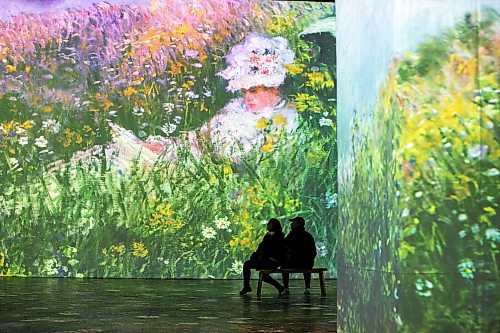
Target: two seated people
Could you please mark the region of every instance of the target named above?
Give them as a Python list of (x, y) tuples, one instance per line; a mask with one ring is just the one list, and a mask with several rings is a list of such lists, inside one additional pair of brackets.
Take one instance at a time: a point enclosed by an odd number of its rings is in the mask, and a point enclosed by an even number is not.
[[(257, 249), (243, 265), (243, 272), (244, 284), (243, 288), (240, 292), (241, 297), (253, 290), (250, 285), (251, 269), (271, 269), (282, 268), (305, 269), (312, 269), (317, 252), (313, 236), (305, 230), (305, 222), (303, 218), (299, 216), (291, 219), (291, 230), (285, 238), (279, 220), (272, 218), (267, 224), (267, 232)], [(269, 274), (265, 274), (262, 279), (276, 288), (280, 295), (289, 295), (289, 273), (282, 273), (283, 286)], [(305, 287), (304, 294), (309, 295), (311, 283), (311, 273), (303, 273), (304, 277)]]

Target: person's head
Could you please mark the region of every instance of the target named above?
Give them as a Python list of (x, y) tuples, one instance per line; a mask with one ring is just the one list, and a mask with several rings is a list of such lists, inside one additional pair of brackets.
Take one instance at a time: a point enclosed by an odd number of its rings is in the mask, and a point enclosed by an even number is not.
[(268, 107), (272, 107), (279, 103), (281, 99), (279, 92), (279, 88), (275, 87), (267, 87), (260, 85), (262, 86), (252, 87), (248, 89), (243, 88), (241, 91), (243, 94), (245, 103), (251, 112), (255, 113), (264, 108)]
[(278, 219), (274, 218), (272, 218), (268, 221), (267, 225), (267, 229), (269, 232), (273, 232), (282, 233), (282, 228), (280, 223)]
[(288, 220), (291, 222), (291, 227), (292, 229), (300, 227), (304, 227), (305, 225), (305, 221), (303, 217), (299, 216), (298, 216)]
[[(233, 46), (226, 58), (228, 67), (217, 74), (228, 80), (227, 90), (233, 92), (242, 91), (245, 96), (245, 101), (251, 111), (259, 110), (253, 105), (249, 105), (246, 97), (248, 92), (252, 90), (265, 92), (265, 96), (260, 96), (264, 101), (267, 98), (269, 104), (269, 97), (277, 98), (277, 102), (270, 106), (274, 106), (279, 100), (279, 87), (283, 84), (286, 77), (286, 70), (285, 65), (291, 64), (294, 60), (294, 52), (289, 49), (287, 40), (281, 37), (270, 37), (262, 34), (250, 33), (243, 43)], [(263, 103), (264, 107), (269, 105)]]

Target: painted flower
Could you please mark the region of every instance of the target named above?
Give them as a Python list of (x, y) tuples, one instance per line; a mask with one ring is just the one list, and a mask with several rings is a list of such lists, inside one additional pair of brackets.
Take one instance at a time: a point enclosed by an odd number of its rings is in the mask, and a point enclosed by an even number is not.
[(467, 259), (462, 260), (460, 264), (457, 266), (458, 270), (464, 279), (473, 279), (474, 277), (475, 268), (474, 264), (471, 259), (465, 258)]
[(488, 169), (485, 173), (485, 175), (490, 177), (497, 176), (500, 174), (500, 171), (498, 169), (494, 168), (492, 168)]
[(273, 142), (269, 141), (267, 141), (262, 147), (261, 149), (262, 151), (267, 153), (273, 150), (274, 145)]
[(9, 161), (11, 165), (15, 167), (19, 165), (19, 163), (17, 159), (15, 158), (9, 158)]
[(500, 232), (495, 228), (488, 228), (487, 230), (486, 228), (485, 235), (486, 239), (496, 242), (499, 242), (500, 240)]
[(132, 96), (133, 95), (138, 93), (138, 92), (135, 88), (131, 87), (127, 87), (129, 88), (126, 88), (123, 92), (124, 95), (128, 97)]
[(256, 128), (260, 129), (264, 129), (266, 128), (269, 121), (269, 119), (265, 118), (261, 118), (257, 121)]
[(432, 292), (433, 286), (432, 282), (428, 281), (429, 280), (421, 279), (420, 278), (416, 281), (415, 285), (416, 289), (416, 293), (420, 296), (424, 297), (428, 297), (432, 296)]
[(224, 217), (222, 218), (217, 218), (214, 222), (217, 229), (229, 229), (230, 223), (230, 221), (226, 218), (228, 217)]
[(242, 239), (240, 243), (242, 247), (245, 247), (250, 245), (250, 239), (247, 237), (246, 237)]
[(23, 136), (19, 139), (18, 143), (23, 146), (27, 144), (28, 144), (28, 137)]
[(487, 155), (488, 151), (488, 146), (484, 145), (475, 145), (474, 147), (468, 148), (467, 155), (469, 159), (472, 159), (477, 158), (482, 159)]
[(331, 126), (332, 124), (332, 120), (327, 118), (321, 118), (319, 121), (319, 125), (323, 127), (324, 126)]
[(329, 191), (328, 190), (325, 194), (325, 206), (328, 210), (329, 209), (337, 207), (337, 197), (338, 197), (337, 193), (332, 193)]
[(287, 123), (287, 119), (281, 114), (277, 114), (273, 116), (273, 123), (277, 126), (285, 126)]
[(196, 58), (198, 56), (199, 52), (195, 50), (186, 50), (185, 53), (185, 57), (188, 58)]
[(132, 255), (134, 256), (143, 258), (147, 256), (148, 252), (147, 248), (141, 243), (133, 242), (133, 250)]
[(328, 253), (327, 247), (325, 243), (323, 242), (317, 242), (316, 245), (316, 249), (319, 257), (326, 257), (326, 256)]
[(163, 107), (166, 112), (169, 113), (173, 111), (175, 107), (176, 106), (172, 103), (163, 103)]
[(166, 123), (166, 124), (159, 128), (164, 132), (164, 133), (168, 135), (173, 133), (177, 129), (177, 125), (175, 124)]
[(144, 109), (143, 107), (134, 107), (133, 110), (133, 114), (137, 116), (141, 116), (143, 115), (145, 110)]
[(214, 239), (216, 235), (216, 232), (214, 228), (210, 227), (203, 227), (202, 230), (202, 236), (206, 239)]
[(231, 270), (234, 274), (238, 275), (241, 275), (243, 270), (243, 262), (240, 260), (237, 260), (233, 261), (230, 271)]
[(193, 91), (189, 91), (185, 93), (185, 95), (186, 97), (191, 99), (195, 99), (199, 97), (199, 94), (195, 94)]
[(35, 139), (35, 145), (40, 148), (46, 148), (48, 143), (48, 142), (43, 136), (39, 136), (39, 137)]
[(458, 215), (458, 220), (461, 222), (463, 222), (467, 220), (468, 218), (468, 216), (466, 214), (462, 213)]
[(59, 123), (56, 121), (52, 119), (48, 119), (42, 122), (42, 128), (47, 129), (45, 130), (50, 130), (55, 134), (59, 133), (61, 127)]

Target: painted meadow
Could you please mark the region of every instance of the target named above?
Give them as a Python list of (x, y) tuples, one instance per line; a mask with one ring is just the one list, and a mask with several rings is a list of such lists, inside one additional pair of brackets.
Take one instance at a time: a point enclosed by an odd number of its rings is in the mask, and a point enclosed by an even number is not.
[[(117, 5), (101, 3), (81, 8), (56, 9), (40, 14), (21, 13), (0, 22), (0, 275), (77, 277), (240, 278), (243, 262), (257, 246), (265, 232), (265, 224), (270, 217), (278, 217), (288, 232), (286, 219), (299, 214), (305, 217), (308, 229), (315, 235), (319, 254), (315, 265), (328, 267), (331, 274), (335, 274), (336, 223), (337, 219), (335, 73), (333, 48), (328, 50), (322, 38), (334, 43), (334, 33), (322, 30), (303, 33), (325, 18), (335, 19), (333, 4), (254, 1), (196, 0), (152, 1), (149, 6)], [(239, 161), (211, 154), (196, 159), (189, 150), (179, 150), (177, 162), (159, 161), (148, 168), (132, 160), (128, 171), (118, 172), (107, 163), (104, 147), (114, 140), (110, 122), (125, 128), (142, 140), (151, 136), (173, 138), (200, 127), (236, 95), (226, 91), (226, 83), (217, 73), (226, 67), (225, 57), (230, 47), (242, 41), (251, 31), (286, 38), (295, 53), (295, 62), (287, 67), (287, 78), (283, 94), (299, 113), (300, 126), (294, 133), (270, 138), (262, 147)], [(93, 151), (93, 161), (72, 163), (72, 157), (86, 151)], [(265, 131), (268, 121), (255, 124)]]
[[(498, 311), (498, 264), (500, 233), (498, 221), (499, 166), (499, 104), (498, 75), (499, 15), (495, 10), (484, 10), (478, 15), (468, 14), (453, 27), (421, 43), (416, 49), (394, 60), (371, 120), (360, 113), (353, 124), (352, 150), (356, 156), (352, 165), (352, 183), (348, 185), (349, 201), (342, 209), (340, 221), (356, 221), (356, 226), (344, 229), (343, 242), (356, 243), (357, 251), (345, 253), (347, 266), (361, 262), (368, 267), (376, 267), (385, 273), (375, 278), (369, 271), (359, 273), (358, 283), (368, 284), (371, 294), (355, 295), (353, 304), (343, 304), (349, 317), (356, 313), (364, 313), (378, 306), (381, 296), (390, 299), (380, 311), (373, 327), (404, 332), (452, 332), (494, 331), (499, 323), (484, 318), (495, 318)], [(375, 235), (386, 241), (375, 244), (366, 235)]]

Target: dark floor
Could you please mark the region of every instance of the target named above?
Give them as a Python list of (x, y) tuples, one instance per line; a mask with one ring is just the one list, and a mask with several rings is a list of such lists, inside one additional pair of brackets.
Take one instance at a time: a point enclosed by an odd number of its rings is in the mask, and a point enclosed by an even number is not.
[(322, 299), (317, 281), (313, 281), (312, 292), (310, 296), (303, 295), (302, 280), (291, 280), (290, 297), (278, 297), (276, 290), (268, 285), (264, 284), (261, 298), (255, 295), (256, 281), (252, 281), (254, 291), (247, 296), (242, 297), (238, 296), (242, 281), (232, 280), (180, 280), (72, 279), (9, 278), (0, 278), (0, 332), (302, 332), (336, 332), (336, 280), (326, 281), (327, 296)]

